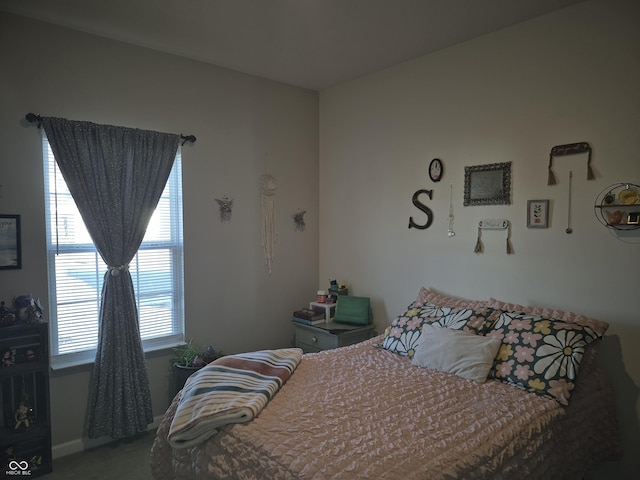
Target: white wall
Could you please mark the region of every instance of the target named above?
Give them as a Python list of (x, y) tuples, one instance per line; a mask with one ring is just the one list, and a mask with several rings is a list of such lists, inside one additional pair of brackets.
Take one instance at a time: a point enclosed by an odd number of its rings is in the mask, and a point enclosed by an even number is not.
[[(0, 272), (0, 298), (10, 302), (14, 295), (31, 292), (48, 305), (46, 267), (41, 139), (36, 127), (23, 121), (27, 112), (139, 128), (197, 135), (197, 143), (183, 147), (186, 336), (229, 353), (249, 350), (290, 346), (293, 334), (289, 314), (313, 297), (318, 287), (318, 93), (140, 48), (5, 14), (0, 16), (0, 212), (23, 215), (23, 270)], [(62, 452), (77, 448), (84, 430), (90, 367), (53, 372), (52, 387), (53, 444)], [(259, 178), (266, 170), (278, 180), (276, 258), (271, 277), (267, 274), (261, 248)], [(168, 351), (147, 355), (154, 414), (161, 415), (168, 405)], [(221, 224), (216, 199), (225, 195), (235, 200), (231, 223)], [(306, 210), (306, 232), (295, 232), (292, 216), (299, 209)]]
[[(628, 452), (640, 452), (639, 402), (640, 368), (640, 324), (638, 302), (640, 262), (640, 232), (619, 239), (599, 223), (594, 216), (594, 199), (607, 185), (618, 182), (640, 183), (640, 3), (629, 0), (592, 0), (321, 92), (320, 99), (320, 281), (330, 277), (348, 282), (353, 293), (373, 297), (374, 313), (380, 331), (415, 298), (420, 286), (430, 286), (451, 295), (481, 299), (492, 297), (525, 304), (555, 307), (603, 319), (611, 324), (601, 357), (615, 382), (622, 435)], [(512, 162), (512, 204), (505, 206), (463, 206), (464, 166)], [(593, 148), (594, 181), (586, 181), (586, 156), (558, 157), (553, 166), (559, 184), (547, 187), (547, 166), (552, 146), (587, 141)], [(478, 221), (502, 217), (511, 221), (514, 255), (507, 255), (504, 232), (484, 233), (485, 254), (474, 254)], [(526, 208), (529, 199), (551, 199), (550, 229), (527, 229)], [(433, 189), (433, 200), (424, 200), (434, 213), (434, 224), (426, 230), (407, 229), (410, 215), (420, 224), (426, 218), (411, 202), (412, 193), (421, 188)], [(426, 172), (431, 158), (442, 158), (446, 169), (441, 183), (431, 183)], [(568, 211), (568, 170), (574, 171), (572, 220), (573, 234), (566, 234)], [(453, 187), (456, 237), (447, 238), (450, 183)]]

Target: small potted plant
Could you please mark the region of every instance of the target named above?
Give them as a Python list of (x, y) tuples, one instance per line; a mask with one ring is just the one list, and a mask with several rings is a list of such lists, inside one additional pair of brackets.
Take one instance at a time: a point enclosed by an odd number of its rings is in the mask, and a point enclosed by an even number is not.
[(190, 339), (189, 342), (178, 346), (173, 349), (173, 354), (170, 359), (175, 392), (181, 389), (189, 376), (209, 363), (225, 355), (221, 351), (217, 351), (210, 345), (203, 349), (197, 344)]

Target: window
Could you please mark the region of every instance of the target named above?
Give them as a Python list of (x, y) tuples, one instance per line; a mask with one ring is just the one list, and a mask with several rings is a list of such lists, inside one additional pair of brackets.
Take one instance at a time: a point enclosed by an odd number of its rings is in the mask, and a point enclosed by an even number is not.
[[(49, 303), (46, 314), (50, 320), (52, 364), (54, 368), (92, 362), (95, 357), (98, 335), (98, 316), (103, 279), (108, 268), (97, 252), (54, 158), (47, 139), (43, 138), (44, 157), (49, 293)], [(171, 346), (183, 340), (184, 324), (181, 165), (180, 149), (165, 189), (150, 222), (144, 239), (130, 266), (136, 296), (141, 336), (145, 351)]]

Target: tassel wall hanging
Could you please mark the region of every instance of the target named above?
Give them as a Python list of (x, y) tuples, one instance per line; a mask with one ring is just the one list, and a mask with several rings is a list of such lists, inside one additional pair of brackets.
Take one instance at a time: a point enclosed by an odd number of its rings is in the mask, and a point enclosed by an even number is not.
[(513, 247), (510, 240), (511, 230), (511, 225), (509, 221), (505, 219), (490, 219), (488, 220), (481, 220), (478, 225), (478, 233), (477, 240), (474, 252), (479, 254), (484, 252), (484, 246), (481, 239), (483, 230), (505, 230), (507, 235), (506, 240), (506, 254), (514, 254)]
[(553, 158), (557, 156), (563, 156), (583, 153), (587, 153), (587, 180), (594, 180), (595, 178), (591, 165), (591, 148), (587, 142), (580, 142), (576, 143), (554, 146), (551, 150), (549, 158), (548, 173), (548, 185), (556, 185), (556, 180), (552, 169), (553, 163)]

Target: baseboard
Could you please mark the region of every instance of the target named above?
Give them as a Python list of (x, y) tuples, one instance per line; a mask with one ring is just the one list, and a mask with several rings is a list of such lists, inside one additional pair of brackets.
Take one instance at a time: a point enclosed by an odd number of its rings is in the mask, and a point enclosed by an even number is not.
[[(77, 439), (52, 446), (52, 455), (53, 459), (59, 458), (93, 448), (108, 444), (114, 441), (113, 439), (106, 437), (98, 439), (91, 439), (83, 437), (84, 438)], [(153, 423), (149, 425), (147, 431), (155, 431), (159, 425), (163, 417), (162, 415), (154, 418)]]

